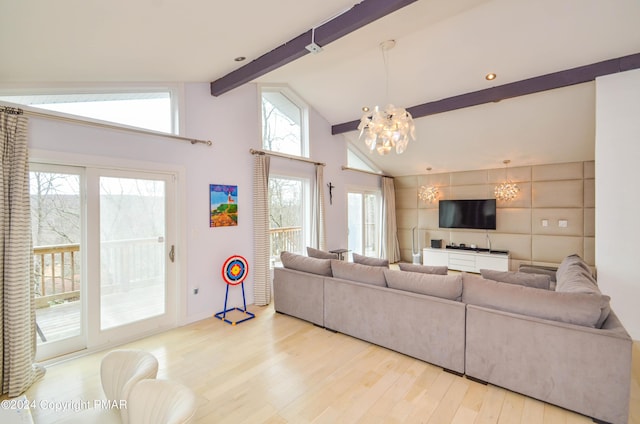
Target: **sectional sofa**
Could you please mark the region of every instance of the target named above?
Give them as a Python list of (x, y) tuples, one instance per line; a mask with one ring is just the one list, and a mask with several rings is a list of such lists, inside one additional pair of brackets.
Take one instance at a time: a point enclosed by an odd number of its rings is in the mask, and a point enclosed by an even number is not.
[(332, 259), (319, 259), (284, 252), (281, 256), (283, 267), (274, 269), (274, 302), (276, 311), (302, 319), (329, 330), (340, 332), (405, 354), (484, 383), (490, 383), (592, 417), (595, 421), (626, 424), (628, 420), (631, 368), (632, 340), (609, 306), (609, 297), (601, 293), (587, 266), (578, 256), (568, 256), (556, 272), (555, 290), (550, 290), (550, 275), (482, 270), (482, 276), (466, 273), (447, 275), (437, 268), (400, 263), (400, 270)]

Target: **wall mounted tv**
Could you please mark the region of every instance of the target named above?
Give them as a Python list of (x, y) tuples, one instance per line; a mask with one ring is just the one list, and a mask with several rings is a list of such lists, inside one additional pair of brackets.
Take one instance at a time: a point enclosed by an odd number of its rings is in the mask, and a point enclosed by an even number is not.
[(439, 200), (439, 228), (445, 228), (485, 229), (496, 229), (496, 199), (480, 199), (476, 200)]

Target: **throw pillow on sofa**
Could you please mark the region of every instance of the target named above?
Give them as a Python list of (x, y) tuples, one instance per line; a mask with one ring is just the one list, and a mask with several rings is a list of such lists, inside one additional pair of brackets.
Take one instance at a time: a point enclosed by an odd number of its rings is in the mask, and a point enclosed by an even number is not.
[(462, 279), (461, 274), (451, 275), (441, 275), (392, 270), (384, 270), (386, 280), (388, 287), (395, 289), (407, 291), (452, 300), (461, 300), (462, 294)]
[(307, 252), (307, 256), (309, 257), (321, 259), (339, 259), (338, 254), (324, 251), (310, 247), (306, 247)]
[(429, 274), (444, 275), (448, 275), (448, 266), (431, 266), (415, 264), (407, 263), (402, 262), (398, 264), (400, 270), (404, 271), (422, 273)]
[(371, 266), (384, 267), (389, 268), (389, 261), (386, 259), (381, 259), (369, 257), (357, 254), (358, 253), (353, 253), (353, 262), (359, 264), (367, 265)]
[(370, 284), (383, 287), (387, 287), (385, 276), (384, 274), (385, 268), (360, 264), (346, 262), (333, 259), (335, 260), (331, 260), (331, 266), (333, 277), (353, 281)]
[(462, 273), (463, 286), (462, 301), (467, 304), (479, 306), (523, 315), (595, 328), (601, 328), (603, 322), (601, 318), (603, 311), (609, 308), (609, 296), (580, 293), (564, 293), (527, 287), (488, 280), (481, 277)]
[(549, 275), (541, 274), (533, 274), (521, 272), (499, 271), (495, 270), (481, 269), (480, 272), (483, 278), (495, 281), (507, 283), (548, 290), (550, 289), (550, 283), (551, 279)]
[(289, 252), (283, 251), (280, 256), (282, 264), (285, 268), (327, 276), (332, 276), (331, 261), (330, 259), (324, 259), (312, 258), (296, 254)]

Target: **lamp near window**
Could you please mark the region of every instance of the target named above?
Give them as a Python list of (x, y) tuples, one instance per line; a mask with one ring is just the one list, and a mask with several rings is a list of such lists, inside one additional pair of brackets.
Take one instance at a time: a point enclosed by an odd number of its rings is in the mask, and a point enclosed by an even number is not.
[(508, 179), (508, 165), (510, 162), (510, 160), (504, 160), (503, 162), (505, 165), (505, 179), (506, 181), (500, 184), (495, 187), (494, 192), (496, 199), (504, 201), (510, 201), (516, 198), (520, 190), (518, 186), (514, 183)]
[[(367, 106), (363, 108), (364, 113), (358, 127), (360, 131), (360, 139), (364, 138), (365, 143), (371, 152), (376, 151), (381, 155), (387, 155), (395, 146), (396, 154), (402, 154), (406, 149), (410, 138), (415, 141), (415, 126), (411, 114), (403, 108), (395, 106), (389, 103), (383, 108), (375, 106), (372, 112)], [(382, 52), (385, 67), (387, 99), (388, 95), (389, 78), (388, 75), (387, 51), (393, 48), (396, 44), (395, 40), (388, 40), (380, 44)]]

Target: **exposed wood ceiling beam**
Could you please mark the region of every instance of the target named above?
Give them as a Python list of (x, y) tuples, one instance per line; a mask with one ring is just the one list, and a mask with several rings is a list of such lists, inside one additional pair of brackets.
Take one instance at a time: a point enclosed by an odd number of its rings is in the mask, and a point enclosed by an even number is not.
[(218, 96), (253, 80), (269, 72), (295, 60), (309, 53), (305, 46), (311, 44), (313, 31), (313, 40), (318, 46), (322, 47), (376, 20), (417, 1), (418, 0), (364, 0), (345, 12), (314, 29), (311, 29), (247, 64), (216, 80), (211, 83), (211, 92), (212, 96)]
[[(640, 68), (640, 53), (630, 55), (557, 72), (477, 91), (451, 97), (410, 107), (406, 110), (412, 114), (413, 118), (418, 118), (468, 107), (544, 91), (592, 81), (597, 77)], [(331, 126), (333, 135), (356, 130), (360, 119)]]

